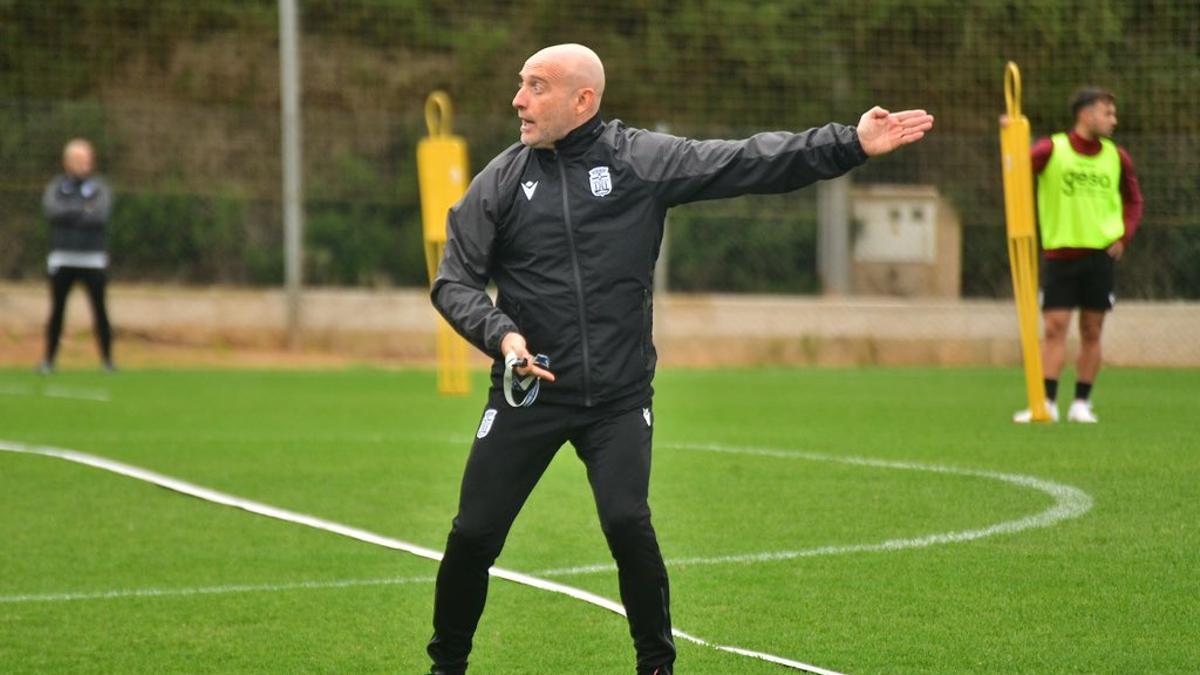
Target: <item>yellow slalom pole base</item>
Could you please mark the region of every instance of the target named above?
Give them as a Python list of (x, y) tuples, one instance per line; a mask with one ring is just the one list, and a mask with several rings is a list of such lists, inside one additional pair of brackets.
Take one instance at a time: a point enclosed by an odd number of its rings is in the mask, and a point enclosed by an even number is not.
[(465, 395), (470, 393), (470, 385), (467, 364), (467, 343), (459, 337), (445, 321), (439, 317), (437, 335), (438, 371), (438, 393), (446, 395)]
[[(425, 110), (429, 135), (418, 143), (418, 168), (427, 269), (429, 280), (433, 283), (446, 243), (446, 213), (465, 191), (468, 177), (467, 148), (465, 140), (451, 134), (452, 107), (449, 97), (443, 92), (434, 92), (427, 98)], [(437, 373), (438, 377), (437, 387), (440, 394), (465, 395), (471, 391), (467, 365), (468, 343), (457, 335), (442, 318), (438, 316), (436, 332)]]
[(1009, 237), (1008, 243), (1010, 263), (1012, 271), (1014, 296), (1017, 310), (1028, 402), (1032, 421), (1047, 422), (1051, 419), (1047, 408), (1044, 388), (1042, 358), (1038, 331), (1039, 317), (1037, 298), (1038, 285), (1037, 274), (1038, 255), (1036, 237)]
[(1000, 135), (1002, 168), (1009, 255), (1024, 367), (1028, 402), (1032, 421), (1045, 423), (1051, 419), (1046, 404), (1039, 336), (1039, 316), (1037, 300), (1038, 282), (1038, 251), (1034, 217), (1033, 186), (1030, 152), (1030, 124), (1020, 110), (1021, 88), (1020, 73), (1016, 63), (1008, 62), (1004, 82), (1007, 122), (1001, 125)]
[[(466, 395), (470, 393), (470, 384), (468, 366), (468, 343), (457, 335), (449, 324), (440, 316), (436, 319), (437, 325), (436, 334), (437, 388), (440, 395)], [(426, 257), (431, 283), (436, 274), (436, 270), (444, 249), (444, 243), (426, 241)]]

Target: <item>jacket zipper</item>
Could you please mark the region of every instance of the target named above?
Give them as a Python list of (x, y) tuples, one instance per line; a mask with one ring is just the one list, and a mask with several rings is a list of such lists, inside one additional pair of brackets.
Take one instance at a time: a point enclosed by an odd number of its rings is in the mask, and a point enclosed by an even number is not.
[(586, 305), (578, 256), (575, 246), (568, 199), (568, 188), (564, 163), (560, 153), (557, 157), (561, 184), (564, 221), (577, 294), (583, 368), (583, 382), (584, 405), (589, 408), (592, 404), (590, 389), (590, 371), (588, 337), (588, 329), (586, 315)]

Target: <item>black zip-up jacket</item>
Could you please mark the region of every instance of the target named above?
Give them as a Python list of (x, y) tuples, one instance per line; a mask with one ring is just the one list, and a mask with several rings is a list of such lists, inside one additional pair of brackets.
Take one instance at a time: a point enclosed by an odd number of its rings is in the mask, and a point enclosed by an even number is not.
[[(652, 340), (652, 277), (661, 242), (666, 211), (676, 204), (756, 193), (781, 193), (842, 174), (867, 160), (854, 128), (834, 123), (800, 133), (770, 132), (735, 141), (697, 141), (625, 126), (621, 121), (603, 122), (598, 115), (546, 150), (515, 144), (493, 159), (473, 180), (466, 194), (448, 213), (446, 248), (430, 294), (435, 307), (463, 337), (496, 360), (492, 373), (493, 389), (500, 388), (504, 361), (499, 349), (503, 335), (516, 331), (525, 337), (530, 352), (549, 355), (556, 382), (543, 384), (538, 401), (574, 405), (635, 405), (648, 401), (657, 357)], [(484, 290), (490, 279), (498, 286), (495, 306)]]
[(45, 216), (51, 225), (51, 249), (55, 251), (102, 252), (106, 250), (106, 224), (110, 216), (112, 205), (112, 191), (101, 177), (94, 175), (82, 178), (63, 174), (57, 176), (48, 183), (43, 195), (43, 208)]

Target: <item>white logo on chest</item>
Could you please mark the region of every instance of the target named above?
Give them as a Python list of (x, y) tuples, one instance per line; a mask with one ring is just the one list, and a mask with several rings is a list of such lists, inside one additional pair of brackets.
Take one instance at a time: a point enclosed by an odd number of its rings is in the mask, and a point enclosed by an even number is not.
[(527, 199), (531, 201), (535, 191), (538, 185), (538, 181), (529, 181), (522, 184), (521, 187)]
[(588, 172), (591, 191), (594, 196), (601, 197), (609, 194), (612, 190), (612, 181), (608, 166), (600, 166), (592, 169)]

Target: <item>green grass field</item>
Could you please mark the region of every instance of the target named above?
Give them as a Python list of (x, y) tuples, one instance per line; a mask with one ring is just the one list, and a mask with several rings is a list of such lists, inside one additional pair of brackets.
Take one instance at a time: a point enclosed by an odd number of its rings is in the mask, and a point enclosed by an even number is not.
[[(1200, 669), (1200, 371), (1109, 370), (1095, 390), (1099, 426), (1018, 427), (1007, 421), (1023, 392), (1018, 371), (977, 369), (663, 371), (657, 379), (655, 452), (651, 504), (671, 576), (675, 626), (710, 641), (757, 650), (849, 673), (1194, 672)], [(52, 458), (0, 451), (0, 672), (425, 672), (435, 563), (385, 548), (191, 498), (126, 477)], [(435, 397), (431, 372), (418, 371), (61, 373), (49, 379), (0, 370), (0, 440), (68, 448), (126, 462), (198, 484), (440, 550), (455, 507), (460, 474), (483, 403), (481, 391), (463, 400)], [(473, 673), (632, 673), (633, 655), (623, 618), (579, 601), (496, 580), (477, 638)], [(498, 565), (617, 598), (612, 571), (562, 573), (564, 568), (610, 563), (580, 462), (565, 448), (522, 512)], [(930, 465), (1032, 477), (1077, 489), (1093, 502), (1089, 511), (1045, 526), (920, 547), (880, 550), (869, 545), (986, 528), (1043, 514), (1057, 503), (1049, 493), (987, 475), (927, 470)], [(679, 673), (785, 673), (784, 667), (680, 642)], [(905, 464), (839, 462), (852, 456)], [(804, 552), (757, 561), (748, 555)]]

